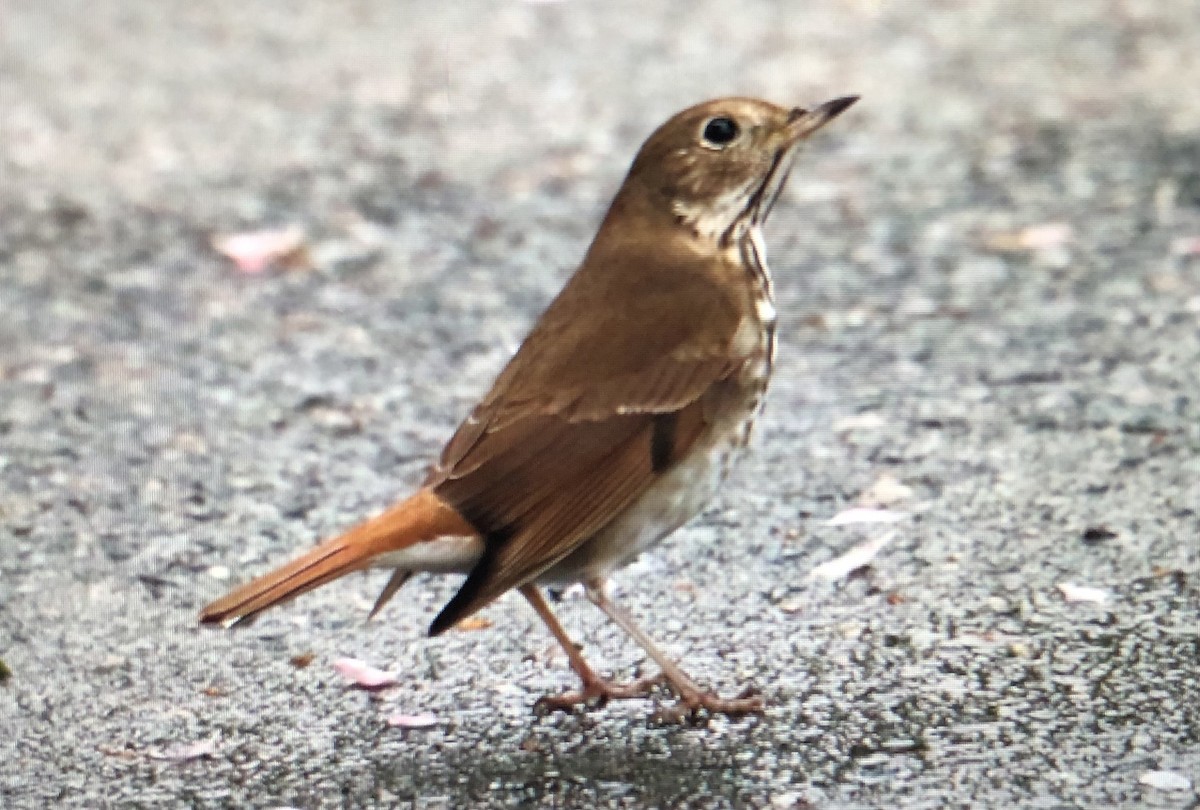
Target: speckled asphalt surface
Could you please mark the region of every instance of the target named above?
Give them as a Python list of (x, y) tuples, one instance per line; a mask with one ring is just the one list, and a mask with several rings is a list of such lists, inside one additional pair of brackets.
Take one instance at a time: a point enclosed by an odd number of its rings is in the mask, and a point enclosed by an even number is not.
[[(76, 807), (1197, 807), (1200, 767), (1200, 257), (1200, 96), (1200, 14), (1193, 0), (931, 3), (820, 0), (813, 3), (453, 3), (214, 3), (99, 4), (56, 0), (5, 7), (0, 42), (0, 655), (14, 674), (0, 689), (0, 804), (7, 808)], [(693, 728), (650, 727), (647, 703), (624, 703), (584, 716), (531, 717), (536, 695), (572, 685), (565, 663), (521, 599), (505, 598), (483, 613), (493, 626), (426, 640), (421, 632), (456, 583), (430, 579), (401, 593), (379, 622), (363, 622), (383, 575), (348, 579), (233, 634), (196, 627), (197, 609), (225, 589), (404, 493), (576, 262), (641, 138), (678, 107), (733, 91), (804, 104), (855, 91), (864, 100), (811, 145), (768, 229), (782, 318), (780, 363), (756, 450), (714, 508), (616, 580), (620, 597), (697, 676), (727, 692), (753, 681), (770, 702), (765, 718)], [(241, 275), (209, 247), (212, 235), (293, 222), (307, 228), (312, 268)], [(910, 515), (870, 567), (832, 585), (812, 580), (810, 569), (889, 529), (825, 523), (875, 493)], [(629, 675), (641, 658), (584, 600), (565, 598), (560, 613), (599, 665)], [(347, 688), (329, 664), (354, 655), (400, 674), (400, 685), (374, 696)], [(393, 712), (435, 714), (432, 730), (388, 728)], [(1062, 582), (1105, 589), (1104, 603), (1067, 603)]]

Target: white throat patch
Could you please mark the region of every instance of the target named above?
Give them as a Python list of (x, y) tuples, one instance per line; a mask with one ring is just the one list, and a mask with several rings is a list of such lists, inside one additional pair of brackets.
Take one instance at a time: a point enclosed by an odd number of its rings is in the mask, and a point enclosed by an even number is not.
[(702, 237), (718, 240), (745, 211), (751, 197), (756, 189), (757, 183), (752, 180), (739, 187), (725, 193), (707, 205), (695, 205), (678, 199), (673, 202), (673, 212), (686, 224)]

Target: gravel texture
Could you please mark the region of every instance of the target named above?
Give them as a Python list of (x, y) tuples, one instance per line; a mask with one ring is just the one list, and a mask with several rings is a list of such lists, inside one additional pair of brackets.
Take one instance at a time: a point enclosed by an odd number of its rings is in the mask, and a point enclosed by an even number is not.
[[(0, 806), (117, 807), (1197, 807), (1200, 766), (1200, 243), (1200, 118), (1200, 14), (1194, 0), (691, 2), (687, 3), (45, 2), (7, 4), (0, 34), (0, 654), (13, 675), (0, 686)], [(753, 681), (770, 701), (765, 718), (693, 728), (655, 728), (637, 701), (578, 716), (532, 717), (535, 696), (572, 685), (563, 657), (520, 599), (507, 596), (481, 614), (494, 625), (427, 640), (422, 631), (456, 583), (428, 578), (405, 590), (374, 624), (363, 620), (384, 575), (349, 578), (232, 634), (196, 626), (197, 609), (224, 590), (407, 491), (578, 259), (641, 138), (678, 107), (734, 91), (802, 104), (854, 92), (864, 99), (811, 144), (767, 230), (782, 316), (780, 363), (756, 447), (718, 505), (616, 579), (619, 596), (698, 677), (729, 693)], [(241, 274), (210, 247), (213, 235), (291, 224), (306, 228), (310, 268)], [(559, 609), (599, 665), (627, 675), (643, 664), (635, 650), (584, 601), (567, 595)], [(898, 533), (867, 568), (831, 585), (811, 579), (810, 569), (891, 529)], [(347, 655), (396, 671), (400, 685), (373, 695), (347, 688), (330, 665)], [(910, 515), (892, 526), (826, 526), (829, 517), (873, 499)], [(1102, 603), (1066, 601), (1061, 583), (1105, 589)], [(430, 730), (388, 727), (396, 713), (436, 715)]]

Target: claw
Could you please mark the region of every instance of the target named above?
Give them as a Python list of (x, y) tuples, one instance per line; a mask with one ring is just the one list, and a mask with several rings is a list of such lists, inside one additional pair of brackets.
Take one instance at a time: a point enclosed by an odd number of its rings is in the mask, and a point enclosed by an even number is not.
[(764, 710), (764, 703), (754, 687), (747, 687), (734, 698), (725, 699), (709, 692), (676, 691), (679, 697), (675, 704), (658, 709), (652, 716), (652, 722), (660, 724), (687, 724), (695, 726), (706, 726), (713, 716), (722, 715), (736, 718), (756, 714), (762, 714)]
[(602, 708), (610, 700), (630, 699), (646, 697), (666, 681), (664, 676), (660, 673), (654, 676), (641, 678), (628, 683), (618, 683), (597, 677), (584, 683), (581, 689), (569, 691), (560, 694), (543, 696), (534, 703), (534, 713), (541, 717), (556, 711), (572, 712), (579, 707), (586, 709)]

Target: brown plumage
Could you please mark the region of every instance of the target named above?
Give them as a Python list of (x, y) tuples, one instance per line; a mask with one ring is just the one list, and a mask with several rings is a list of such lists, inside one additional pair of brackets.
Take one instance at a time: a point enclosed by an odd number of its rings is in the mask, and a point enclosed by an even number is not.
[(201, 621), (207, 623), (251, 619), (263, 610), (289, 600), (346, 574), (369, 567), (372, 560), (382, 555), (445, 536), (471, 536), (475, 531), (459, 514), (423, 488), (413, 496), (383, 513), (360, 524), (343, 534), (326, 541), (295, 560), (236, 589), (206, 606), (201, 615)]
[[(591, 598), (642, 644), (661, 666), (686, 715), (700, 709), (736, 713), (758, 709), (756, 698), (722, 700), (702, 690), (662, 655), (602, 591), (604, 576), (683, 524), (708, 500), (746, 439), (769, 379), (774, 351), (774, 308), (759, 228), (782, 188), (796, 144), (854, 102), (843, 98), (812, 110), (789, 110), (749, 98), (716, 100), (684, 111), (659, 128), (643, 145), (578, 271), (543, 314), (491, 389), (456, 432), (415, 496), (204, 608), (202, 622), (242, 619), (368, 565), (396, 569), (373, 613), (391, 597), (412, 570), (462, 571), (467, 581), (430, 626), (438, 634), (514, 587), (521, 590), (565, 647), (569, 643), (533, 583), (583, 581)], [(572, 647), (567, 653), (584, 683), (583, 691), (546, 701), (552, 707), (628, 695), (628, 691), (597, 676)]]

